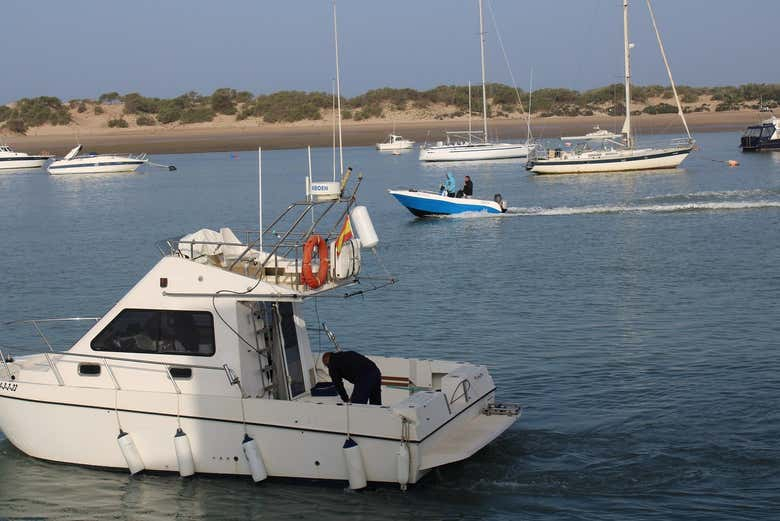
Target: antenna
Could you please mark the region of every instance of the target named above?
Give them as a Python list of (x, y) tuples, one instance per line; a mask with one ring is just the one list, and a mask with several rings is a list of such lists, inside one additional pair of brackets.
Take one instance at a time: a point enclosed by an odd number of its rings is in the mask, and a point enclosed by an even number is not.
[(336, 0), (333, 0), (333, 13), (334, 35), (336, 62), (336, 86), (338, 130), (339, 142), (339, 151), (340, 171), (343, 175), (344, 170), (343, 155), (342, 125), (340, 95), (340, 79), (339, 56), (338, 34), (337, 21)]
[(263, 229), (262, 206), (262, 151), (261, 147), (258, 147), (258, 202), (259, 230), (259, 244), (261, 253), (263, 249)]
[(332, 169), (333, 181), (336, 182), (336, 117), (337, 119), (336, 110), (336, 92), (335, 77), (332, 80), (332, 115), (333, 119), (332, 126)]

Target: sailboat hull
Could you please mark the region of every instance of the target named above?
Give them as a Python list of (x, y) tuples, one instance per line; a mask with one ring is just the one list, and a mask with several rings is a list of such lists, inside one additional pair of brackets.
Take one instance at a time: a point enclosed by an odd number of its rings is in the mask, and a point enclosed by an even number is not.
[(636, 150), (629, 154), (622, 151), (576, 155), (572, 154), (565, 154), (560, 157), (534, 159), (529, 161), (527, 168), (537, 174), (566, 174), (612, 172), (618, 172), (659, 169), (670, 169), (677, 168), (687, 157), (693, 147), (680, 148), (656, 150), (650, 149)]
[(434, 162), (435, 161), (460, 161), (506, 159), (523, 158), (527, 157), (531, 147), (524, 144), (498, 143), (489, 144), (482, 144), (446, 145), (428, 147), (421, 149), (419, 156), (420, 161)]

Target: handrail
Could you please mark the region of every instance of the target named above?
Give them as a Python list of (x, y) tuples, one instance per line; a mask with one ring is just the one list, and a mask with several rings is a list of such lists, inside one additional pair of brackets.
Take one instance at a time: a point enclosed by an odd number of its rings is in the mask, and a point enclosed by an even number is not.
[[(195, 364), (184, 364), (146, 360), (141, 360), (123, 357), (111, 357), (103, 355), (96, 355), (84, 353), (76, 353), (65, 351), (61, 351), (51, 353), (47, 352), (41, 353), (45, 358), (51, 368), (59, 386), (64, 386), (65, 384), (61, 374), (57, 368), (52, 356), (86, 358), (99, 359), (106, 368), (109, 375), (116, 390), (122, 390), (109, 361), (118, 361), (136, 363), (142, 365), (147, 365), (162, 366), (176, 393), (181, 394), (181, 389), (175, 381), (171, 372), (171, 368), (176, 367), (195, 369), (213, 370), (223, 372), (228, 376), (228, 382), (231, 386), (236, 384), (231, 378), (231, 373), (236, 380), (235, 374), (227, 364), (223, 364), (223, 366), (211, 366)], [(5, 360), (4, 354), (0, 350), (0, 357), (10, 378), (14, 378)], [(242, 397), (246, 397), (242, 389)]]

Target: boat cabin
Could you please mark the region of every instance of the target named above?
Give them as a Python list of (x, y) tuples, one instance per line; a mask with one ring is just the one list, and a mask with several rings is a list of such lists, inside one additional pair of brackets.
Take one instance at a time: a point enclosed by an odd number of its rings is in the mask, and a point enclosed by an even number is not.
[(772, 150), (770, 149), (780, 150), (780, 133), (777, 118), (773, 117), (761, 123), (760, 125), (749, 126), (742, 135), (740, 146), (743, 151), (749, 151)]

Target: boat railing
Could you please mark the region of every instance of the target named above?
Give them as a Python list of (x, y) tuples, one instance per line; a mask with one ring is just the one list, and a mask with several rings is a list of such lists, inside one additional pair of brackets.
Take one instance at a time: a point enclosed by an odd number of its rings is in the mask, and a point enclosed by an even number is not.
[[(245, 236), (245, 242), (185, 240), (171, 238), (158, 241), (157, 248), (163, 256), (173, 255), (184, 256), (194, 260), (210, 254), (200, 254), (197, 246), (210, 246), (215, 253), (209, 257), (222, 255), (222, 259), (211, 259), (213, 264), (229, 271), (242, 271), (245, 275), (267, 281), (271, 276), (276, 283), (289, 284), (304, 292), (300, 275), (302, 266), (303, 250), (308, 239), (314, 235), (320, 235), (327, 243), (338, 237), (346, 217), (356, 201), (356, 195), (362, 181), (360, 173), (352, 193), (346, 196), (342, 195), (332, 200), (319, 200), (312, 198), (292, 203), (261, 232), (252, 230), (238, 231)], [(242, 249), (238, 255), (225, 255), (225, 247), (232, 249)], [(270, 245), (270, 249), (266, 250), (265, 244)]]
[[(160, 367), (164, 369), (167, 379), (171, 384), (176, 394), (182, 394), (181, 388), (176, 382), (171, 370), (175, 368), (208, 370), (224, 372), (230, 388), (235, 384), (240, 390), (242, 397), (246, 397), (239, 380), (234, 371), (226, 364), (219, 366), (214, 366), (195, 364), (173, 363), (116, 356), (109, 356), (100, 354), (76, 353), (68, 351), (55, 350), (52, 344), (43, 331), (41, 324), (48, 323), (58, 323), (84, 321), (92, 321), (97, 322), (101, 318), (93, 317), (70, 317), (62, 318), (32, 319), (8, 322), (3, 325), (8, 326), (27, 324), (32, 324), (36, 332), (47, 346), (49, 351), (40, 353), (45, 359), (59, 386), (65, 386), (64, 380), (57, 364), (58, 358), (96, 359), (106, 368), (115, 390), (123, 390), (112, 367), (111, 363), (120, 362), (138, 364), (144, 366)], [(0, 346), (0, 358), (4, 371), (7, 375), (9, 381), (17, 380), (8, 364), (13, 361), (9, 348)]]

